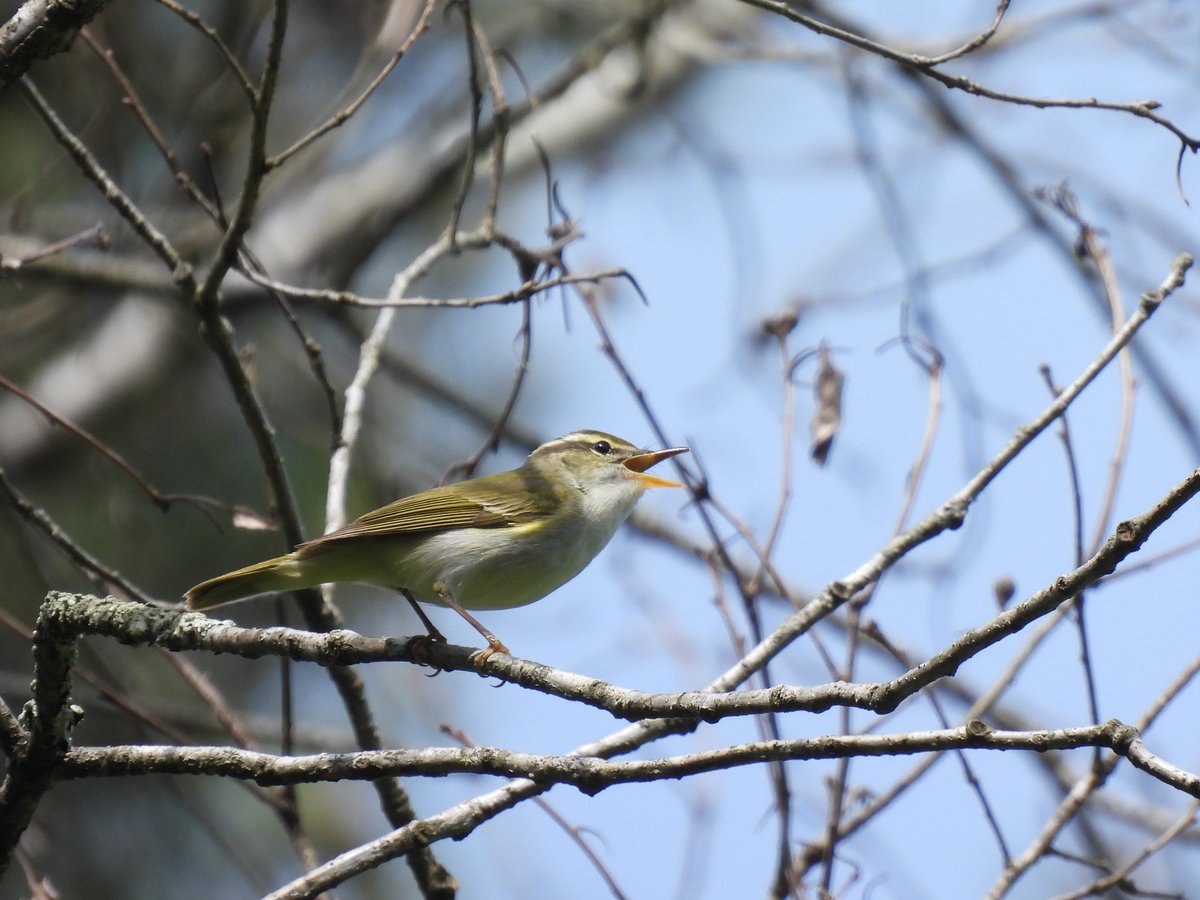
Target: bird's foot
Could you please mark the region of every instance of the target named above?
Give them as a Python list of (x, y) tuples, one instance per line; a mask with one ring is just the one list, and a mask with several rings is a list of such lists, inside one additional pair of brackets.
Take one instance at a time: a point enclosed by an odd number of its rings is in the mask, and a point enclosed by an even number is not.
[(487, 648), (475, 652), (471, 657), (472, 662), (475, 668), (480, 668), (494, 653), (499, 652), (511, 656), (511, 651), (501, 642), (493, 636), (489, 640), (489, 644)]

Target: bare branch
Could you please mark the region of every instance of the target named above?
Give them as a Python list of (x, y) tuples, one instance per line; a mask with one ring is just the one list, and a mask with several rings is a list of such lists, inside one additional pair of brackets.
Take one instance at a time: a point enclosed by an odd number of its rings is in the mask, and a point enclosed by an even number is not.
[(76, 33), (104, 8), (108, 0), (26, 0), (0, 28), (0, 91), (18, 79), (39, 59), (46, 59), (67, 49), (72, 42)]
[(1039, 108), (1091, 109), (1124, 112), (1151, 121), (1172, 133), (1180, 141), (1181, 151), (1188, 150), (1194, 153), (1200, 150), (1200, 139), (1189, 135), (1171, 121), (1154, 112), (1162, 105), (1153, 99), (1127, 103), (1105, 101), (1094, 98), (1057, 98), (1025, 96), (994, 90), (962, 76), (951, 75), (937, 68), (941, 63), (963, 54), (961, 49), (941, 56), (929, 57), (902, 52), (846, 28), (816, 19), (799, 11), (782, 0), (742, 0), (742, 2), (766, 10), (824, 36), (833, 38), (855, 48), (914, 70), (946, 87), (988, 99), (1018, 105)]

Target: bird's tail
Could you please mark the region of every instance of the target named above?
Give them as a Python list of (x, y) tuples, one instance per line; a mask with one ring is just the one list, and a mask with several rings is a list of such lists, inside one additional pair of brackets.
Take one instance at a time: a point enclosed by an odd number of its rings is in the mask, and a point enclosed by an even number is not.
[(264, 592), (302, 589), (317, 584), (292, 553), (224, 574), (197, 584), (186, 592), (185, 598), (190, 609), (197, 610), (209, 608)]

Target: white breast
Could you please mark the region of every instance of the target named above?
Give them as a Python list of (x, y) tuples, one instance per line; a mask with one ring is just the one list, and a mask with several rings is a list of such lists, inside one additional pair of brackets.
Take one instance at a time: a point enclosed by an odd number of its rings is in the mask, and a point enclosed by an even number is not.
[(464, 607), (472, 609), (510, 608), (534, 602), (576, 576), (603, 549), (632, 510), (643, 490), (637, 483), (596, 484), (583, 493), (577, 506), (559, 511), (553, 521), (504, 528), (454, 529), (428, 536), (413, 552), (404, 573), (397, 574), (409, 583), (400, 585), (410, 590), (421, 601), (438, 603), (432, 584), (439, 580)]

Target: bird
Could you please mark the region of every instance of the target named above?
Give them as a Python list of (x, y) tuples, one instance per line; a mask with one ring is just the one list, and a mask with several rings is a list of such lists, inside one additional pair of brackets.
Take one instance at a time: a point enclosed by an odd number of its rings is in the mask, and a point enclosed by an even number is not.
[(445, 640), (418, 604), (429, 603), (452, 608), (483, 636), (489, 645), (472, 656), (477, 667), (497, 652), (511, 655), (507, 647), (468, 611), (514, 608), (538, 601), (579, 574), (606, 545), (648, 488), (684, 486), (648, 473), (649, 467), (689, 450), (686, 446), (647, 451), (609, 433), (589, 429), (576, 431), (537, 446), (519, 468), (418, 492), (367, 513), (335, 531), (297, 546), (292, 552), (211, 578), (190, 588), (184, 595), (189, 609), (203, 610), (266, 592), (293, 591), (333, 582), (363, 582), (396, 590), (410, 602), (433, 640)]

